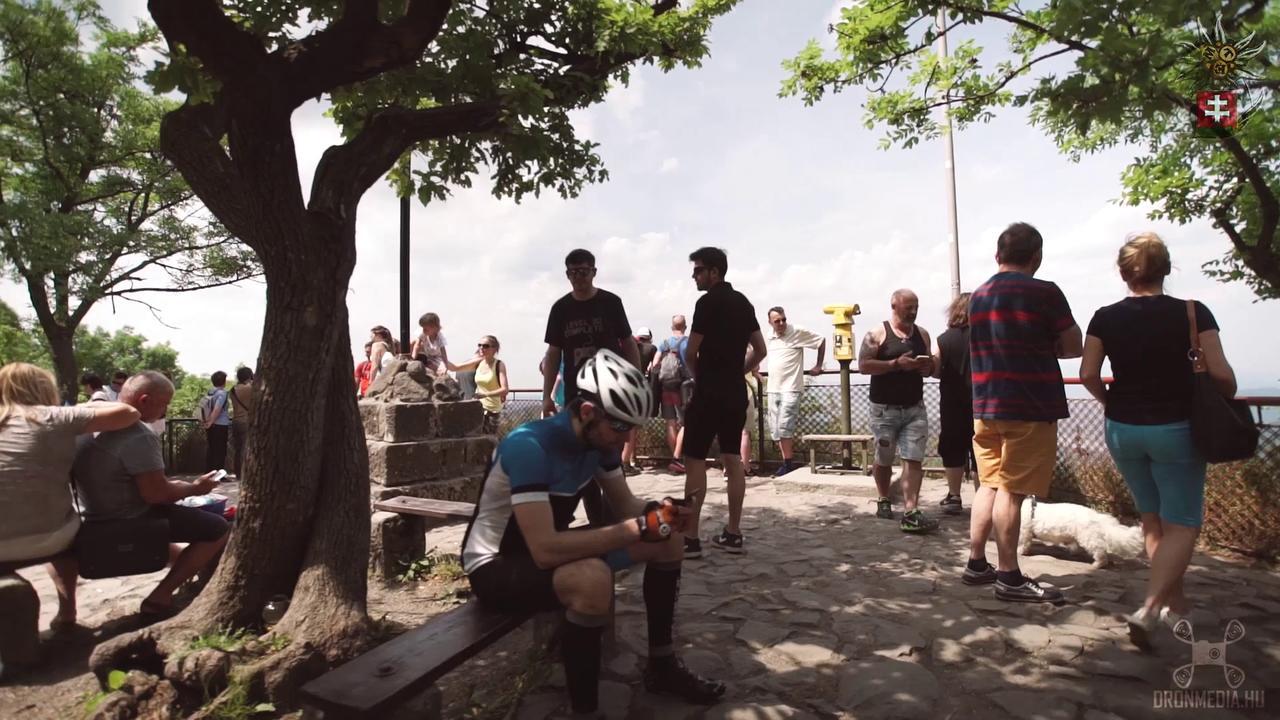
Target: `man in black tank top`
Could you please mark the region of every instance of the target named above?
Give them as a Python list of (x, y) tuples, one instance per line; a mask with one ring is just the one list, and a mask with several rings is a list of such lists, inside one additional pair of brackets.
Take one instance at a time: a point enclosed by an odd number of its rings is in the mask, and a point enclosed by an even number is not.
[(928, 333), (915, 323), (919, 302), (914, 292), (900, 288), (891, 298), (892, 319), (866, 333), (859, 355), (859, 372), (870, 376), (870, 423), (875, 442), (875, 458), (873, 473), (879, 494), (877, 517), (893, 519), (892, 505), (888, 497), (895, 453), (903, 463), (902, 482), (905, 506), (900, 528), (905, 532), (923, 533), (937, 528), (937, 521), (924, 515), (918, 507), (919, 493), (923, 476), (922, 463), (928, 432), (927, 412), (923, 404), (923, 378), (935, 371)]

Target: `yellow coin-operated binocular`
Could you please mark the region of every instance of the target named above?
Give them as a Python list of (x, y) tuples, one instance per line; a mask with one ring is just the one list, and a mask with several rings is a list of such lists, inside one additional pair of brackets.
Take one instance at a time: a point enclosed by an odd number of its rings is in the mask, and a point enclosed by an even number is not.
[(860, 314), (860, 307), (856, 304), (850, 305), (830, 305), (823, 308), (825, 314), (831, 315), (834, 328), (834, 339), (833, 354), (834, 358), (840, 361), (852, 361), (855, 357), (853, 334), (853, 316)]

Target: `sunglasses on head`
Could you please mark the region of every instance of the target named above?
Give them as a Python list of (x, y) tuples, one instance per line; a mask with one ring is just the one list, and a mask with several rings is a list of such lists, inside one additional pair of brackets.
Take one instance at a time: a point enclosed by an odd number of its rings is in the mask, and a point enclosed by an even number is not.
[(590, 275), (595, 272), (596, 269), (592, 267), (586, 267), (582, 268), (570, 268), (566, 269), (566, 275), (570, 277), (585, 277)]

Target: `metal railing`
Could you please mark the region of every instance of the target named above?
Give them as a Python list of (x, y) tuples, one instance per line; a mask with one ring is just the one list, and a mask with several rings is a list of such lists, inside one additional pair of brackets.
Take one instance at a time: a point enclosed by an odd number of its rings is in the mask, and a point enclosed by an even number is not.
[[(1209, 465), (1205, 497), (1205, 518), (1201, 536), (1207, 542), (1253, 555), (1280, 557), (1280, 484), (1280, 425), (1277, 421), (1280, 397), (1244, 397), (1254, 411), (1262, 432), (1257, 454), (1247, 461)], [(1083, 503), (1131, 520), (1137, 518), (1131, 496), (1106, 446), (1103, 407), (1092, 398), (1068, 398), (1070, 416), (1058, 422), (1058, 455), (1051, 494), (1053, 499)], [(796, 435), (840, 433), (840, 386), (811, 381), (802, 394), (797, 415)], [(541, 390), (521, 389), (512, 391), (503, 410), (500, 433), (541, 416)], [(671, 454), (666, 443), (664, 421), (657, 417), (640, 427), (636, 454), (641, 458), (666, 460)], [(865, 376), (853, 374), (850, 389), (851, 433), (870, 434), (870, 401)], [(936, 445), (940, 427), (938, 382), (926, 380), (923, 400), (929, 412), (929, 434), (925, 462), (926, 467), (941, 467)], [(749, 429), (758, 461), (780, 461), (778, 447), (760, 434), (768, 397), (762, 394), (761, 422)], [(841, 459), (837, 445), (816, 448), (819, 462), (837, 462)]]

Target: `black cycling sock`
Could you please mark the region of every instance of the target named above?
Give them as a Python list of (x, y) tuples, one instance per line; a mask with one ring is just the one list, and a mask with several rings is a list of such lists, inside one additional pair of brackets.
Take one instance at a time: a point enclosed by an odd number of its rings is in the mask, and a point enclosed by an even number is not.
[(643, 596), (646, 608), (650, 658), (673, 655), (674, 651), (673, 642), (673, 625), (681, 571), (681, 562), (651, 562), (647, 564), (643, 581)]
[(598, 695), (601, 658), (601, 641), (604, 627), (608, 620), (607, 616), (592, 616), (566, 611), (561, 651), (565, 672), (566, 685), (573, 711), (577, 713), (594, 712), (598, 709)]
[(967, 568), (975, 572), (981, 572), (985, 570), (989, 564), (985, 556), (977, 558), (968, 559)]
[(1011, 571), (997, 571), (997, 576), (998, 580), (1006, 585), (1013, 586), (1019, 586), (1023, 584), (1025, 580), (1019, 568)]

